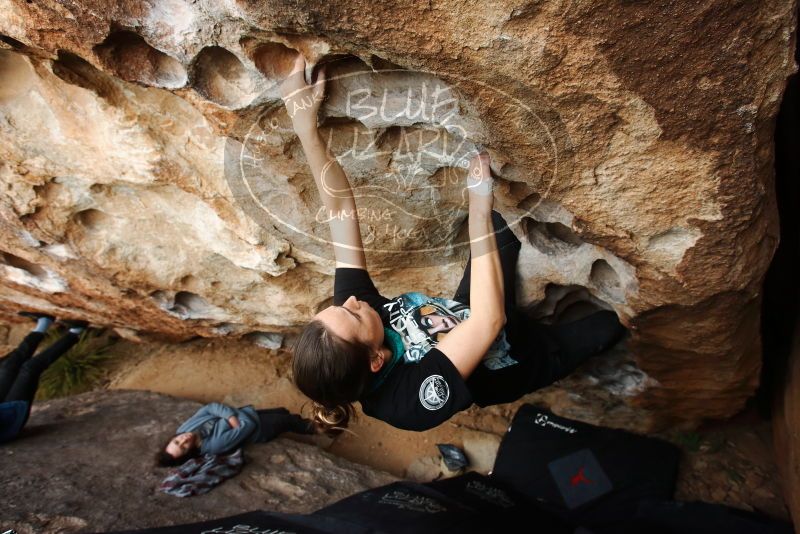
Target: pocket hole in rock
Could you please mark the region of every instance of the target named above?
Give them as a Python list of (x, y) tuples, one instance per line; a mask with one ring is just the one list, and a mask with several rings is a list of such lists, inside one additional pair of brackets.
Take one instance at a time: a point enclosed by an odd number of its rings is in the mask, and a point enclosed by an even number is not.
[(152, 86), (173, 89), (182, 87), (187, 83), (188, 77), (186, 70), (178, 60), (151, 46), (140, 36), (133, 32), (123, 31), (112, 34), (101, 44), (95, 47), (95, 52), (103, 64), (121, 78), (130, 82), (136, 82)]
[(109, 225), (111, 217), (102, 211), (95, 209), (88, 209), (76, 213), (74, 217), (77, 222), (86, 229), (92, 230), (100, 227)]
[(615, 302), (624, 302), (624, 292), (619, 275), (616, 272), (604, 259), (598, 259), (592, 265), (590, 273), (590, 282), (604, 294), (608, 296)]
[(215, 335), (224, 336), (230, 335), (243, 328), (243, 325), (237, 323), (223, 322), (213, 327), (212, 329)]
[(9, 36), (4, 35), (0, 35), (0, 42), (3, 42), (15, 49), (24, 49), (28, 47), (25, 44)]
[(508, 186), (509, 190), (509, 195), (516, 199), (520, 201), (524, 200), (534, 193), (530, 184), (523, 182), (511, 181)]
[(579, 319), (596, 311), (607, 309), (613, 309), (611, 305), (595, 296), (585, 287), (578, 285), (562, 285), (551, 283), (545, 287), (545, 297), (540, 301), (527, 308), (527, 313), (532, 317), (545, 323), (564, 323)]
[(173, 305), (173, 299), (166, 291), (158, 290), (153, 292), (149, 295), (160, 308), (167, 310)]
[(52, 69), (54, 74), (67, 83), (74, 85), (93, 91), (98, 91), (98, 87), (101, 83), (98, 78), (99, 72), (94, 66), (79, 56), (68, 51), (58, 50), (57, 59), (53, 62)]
[(49, 276), (49, 274), (46, 269), (36, 264), (15, 255), (5, 252), (0, 252), (0, 261), (4, 264), (24, 271), (37, 278), (45, 278)]
[(541, 195), (535, 192), (525, 197), (518, 203), (517, 207), (527, 211), (531, 210), (537, 206), (541, 203)]
[(0, 252), (0, 264), (9, 268), (4, 274), (4, 278), (13, 283), (24, 285), (49, 293), (61, 293), (68, 289), (68, 283), (55, 273), (46, 268), (20, 257), (6, 252)]
[(186, 291), (180, 291), (176, 293), (174, 300), (174, 307), (181, 307), (191, 313), (201, 313), (209, 309), (210, 306), (206, 300), (200, 296), (194, 293)]
[(275, 333), (255, 331), (247, 334), (242, 338), (262, 348), (277, 350), (283, 345), (284, 338), (281, 334)]
[(200, 51), (193, 63), (191, 70), (192, 85), (199, 94), (211, 101), (230, 108), (239, 108), (247, 105), (256, 97), (256, 83), (240, 60), (231, 52), (221, 47), (211, 46)]
[(567, 253), (581, 246), (584, 242), (568, 227), (558, 222), (547, 222), (537, 221), (530, 217), (525, 217), (522, 222), (524, 230), (527, 236), (529, 243), (541, 252), (548, 254), (554, 254)]
[(260, 45), (253, 51), (251, 58), (257, 69), (268, 78), (276, 82), (281, 81), (287, 77), (291, 72), (296, 56), (297, 58), (298, 52), (282, 44), (273, 42)]
[[(371, 76), (375, 74), (375, 69), (359, 57), (351, 54), (330, 54), (320, 58), (315, 67), (315, 73), (321, 66), (326, 65), (326, 76), (328, 80), (335, 80), (334, 84), (329, 86), (332, 91), (336, 91), (340, 84), (347, 86), (355, 84), (354, 88), (363, 83), (370, 83), (370, 79), (360, 78), (363, 76)], [(335, 99), (338, 95), (334, 92), (328, 99)], [(351, 119), (358, 117), (349, 117)]]
[(224, 320), (218, 309), (207, 302), (204, 298), (197, 294), (187, 291), (177, 291), (173, 297), (170, 291), (158, 290), (149, 295), (158, 305), (162, 309), (182, 319), (215, 319)]
[(120, 105), (127, 100), (127, 96), (123, 94), (121, 90), (114, 82), (115, 78), (101, 71), (79, 56), (63, 50), (59, 50), (57, 60), (52, 63), (52, 70), (55, 75), (65, 82), (91, 91), (114, 105)]
[(386, 70), (407, 70), (401, 66), (374, 54), (370, 56), (369, 62), (373, 69), (377, 71)]
[(202, 281), (194, 275), (187, 275), (182, 277), (179, 281), (180, 287), (186, 289), (186, 290), (197, 291), (202, 288)]

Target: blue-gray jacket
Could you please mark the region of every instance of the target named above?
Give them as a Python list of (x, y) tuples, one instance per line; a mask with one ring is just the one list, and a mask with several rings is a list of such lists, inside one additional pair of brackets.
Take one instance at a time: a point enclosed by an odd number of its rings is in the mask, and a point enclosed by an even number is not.
[[(246, 441), (252, 441), (258, 436), (260, 429), (260, 423), (256, 411), (252, 405), (245, 406), (237, 409), (221, 403), (211, 403), (202, 407), (178, 428), (177, 434), (196, 431), (200, 432), (202, 440), (200, 448), (200, 452), (204, 454), (221, 454), (231, 451)], [(240, 428), (233, 428), (227, 420), (233, 415), (239, 420)], [(206, 437), (202, 436), (203, 431), (207, 432)]]

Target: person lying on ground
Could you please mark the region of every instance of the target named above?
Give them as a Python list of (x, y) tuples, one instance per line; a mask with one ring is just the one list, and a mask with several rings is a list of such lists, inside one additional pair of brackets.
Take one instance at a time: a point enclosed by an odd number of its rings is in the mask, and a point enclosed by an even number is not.
[(256, 443), (267, 442), (285, 432), (292, 432), (302, 434), (315, 434), (316, 428), (312, 422), (288, 411), (285, 407), (256, 410), (252, 405), (236, 408), (220, 403), (209, 403), (201, 408), (178, 428), (176, 432), (156, 453), (156, 463), (162, 467), (175, 466), (201, 454), (224, 454), (234, 450), (245, 443)]

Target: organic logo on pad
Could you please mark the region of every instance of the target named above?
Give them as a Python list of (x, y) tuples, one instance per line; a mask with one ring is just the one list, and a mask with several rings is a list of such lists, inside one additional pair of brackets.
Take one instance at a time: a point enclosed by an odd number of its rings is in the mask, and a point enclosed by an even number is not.
[(571, 434), (578, 432), (575, 428), (554, 422), (550, 420), (548, 415), (539, 413), (534, 418), (534, 423), (542, 427), (550, 427)]

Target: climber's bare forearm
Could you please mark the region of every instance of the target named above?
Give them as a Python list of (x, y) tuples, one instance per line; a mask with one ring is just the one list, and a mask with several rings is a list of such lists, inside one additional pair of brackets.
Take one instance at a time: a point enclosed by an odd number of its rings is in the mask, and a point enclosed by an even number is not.
[(338, 213), (345, 210), (354, 211), (355, 207), (355, 202), (350, 184), (346, 175), (335, 157), (331, 154), (318, 130), (314, 129), (299, 135), (302, 146), (310, 167), (323, 204), (328, 209)]
[(472, 315), (496, 329), (495, 336), (506, 321), (504, 306), (504, 289), (502, 270), (495, 234), (491, 218), (491, 212), (487, 213), (481, 209), (474, 209), (471, 203), (468, 224), (471, 243), (471, 261), (470, 302), (472, 310)]
[(329, 224), (337, 267), (366, 268), (366, 264), (355, 201), (349, 181), (344, 171), (336, 159), (330, 152), (318, 130), (314, 127), (305, 131), (297, 132), (317, 186), (324, 209), (324, 218)]

